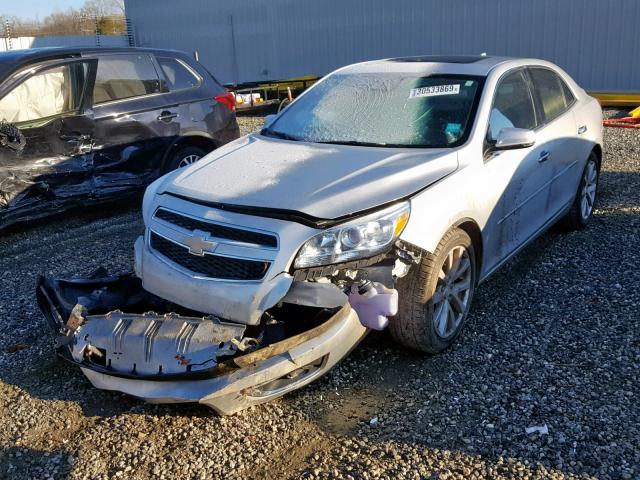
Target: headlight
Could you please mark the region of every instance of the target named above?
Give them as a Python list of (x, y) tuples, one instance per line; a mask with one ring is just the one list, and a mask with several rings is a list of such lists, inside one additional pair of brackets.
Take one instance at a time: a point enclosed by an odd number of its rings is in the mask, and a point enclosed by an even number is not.
[(155, 198), (158, 188), (162, 182), (164, 177), (162, 177), (157, 179), (149, 185), (146, 189), (143, 197), (142, 208), (143, 218), (145, 226), (149, 224), (149, 220), (150, 220), (153, 213), (154, 202)]
[(389, 248), (402, 232), (408, 221), (410, 212), (410, 204), (406, 202), (370, 215), (366, 216), (339, 226), (330, 228), (314, 236), (303, 244), (294, 262), (294, 268), (304, 268), (327, 265), (371, 257), (384, 252)]

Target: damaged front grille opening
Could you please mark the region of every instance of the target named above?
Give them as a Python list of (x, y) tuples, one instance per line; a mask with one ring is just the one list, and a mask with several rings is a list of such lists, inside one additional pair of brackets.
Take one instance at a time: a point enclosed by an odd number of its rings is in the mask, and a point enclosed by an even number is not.
[(230, 322), (184, 308), (146, 292), (142, 287), (140, 280), (132, 275), (106, 276), (104, 270), (98, 270), (90, 279), (76, 280), (51, 280), (40, 277), (37, 292), (38, 301), (48, 320), (58, 333), (58, 352), (64, 358), (101, 373), (126, 378), (164, 380), (210, 378), (225, 374), (247, 364), (242, 359), (273, 345), (318, 327), (332, 318), (339, 308), (322, 308), (282, 303), (265, 313), (260, 325), (250, 326)]

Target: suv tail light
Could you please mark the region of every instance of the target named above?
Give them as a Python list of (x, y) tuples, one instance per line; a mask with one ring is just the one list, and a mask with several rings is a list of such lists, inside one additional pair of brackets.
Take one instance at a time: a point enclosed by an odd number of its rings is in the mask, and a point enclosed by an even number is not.
[(214, 97), (215, 100), (226, 105), (229, 110), (229, 112), (234, 112), (236, 103), (234, 94), (230, 92), (226, 92), (226, 93)]

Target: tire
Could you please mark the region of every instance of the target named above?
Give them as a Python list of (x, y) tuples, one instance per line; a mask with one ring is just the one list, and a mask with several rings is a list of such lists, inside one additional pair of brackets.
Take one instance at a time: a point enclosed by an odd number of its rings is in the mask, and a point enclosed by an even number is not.
[(594, 152), (591, 152), (581, 176), (580, 182), (571, 208), (567, 214), (558, 222), (565, 228), (569, 230), (581, 230), (587, 225), (593, 213), (597, 199), (597, 191), (599, 178), (598, 157)]
[(167, 164), (166, 170), (167, 172), (187, 166), (203, 157), (208, 153), (197, 147), (190, 146), (182, 148), (175, 152)]
[[(412, 269), (406, 277), (399, 279), (397, 286), (400, 302), (398, 315), (390, 320), (390, 332), (394, 340), (407, 347), (432, 354), (437, 353), (449, 347), (458, 336), (464, 324), (473, 298), (477, 277), (475, 254), (472, 241), (465, 231), (456, 228), (451, 230), (444, 236), (433, 254), (424, 254), (420, 264)], [(466, 267), (458, 282), (451, 283), (445, 274), (450, 258), (456, 263), (456, 253), (458, 259), (466, 259)], [(456, 293), (451, 291), (452, 286), (462, 287), (463, 283), (468, 287), (464, 292)], [(451, 317), (447, 306), (449, 301), (456, 316)], [(437, 312), (445, 313), (446, 308), (446, 322), (442, 322), (443, 317)], [(442, 269), (444, 280), (439, 278)], [(453, 300), (453, 296), (457, 297), (458, 301)]]

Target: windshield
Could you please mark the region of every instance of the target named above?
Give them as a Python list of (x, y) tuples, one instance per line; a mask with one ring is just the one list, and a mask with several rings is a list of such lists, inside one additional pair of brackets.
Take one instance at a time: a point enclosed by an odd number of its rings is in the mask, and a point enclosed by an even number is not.
[(421, 76), (408, 73), (362, 73), (356, 74), (334, 74), (323, 80), (294, 102), (262, 133), (266, 135), (293, 140), (324, 143), (398, 147), (422, 147), (433, 148), (452, 147), (462, 144), (466, 139), (471, 128), (481, 90), (482, 78), (455, 75)]

